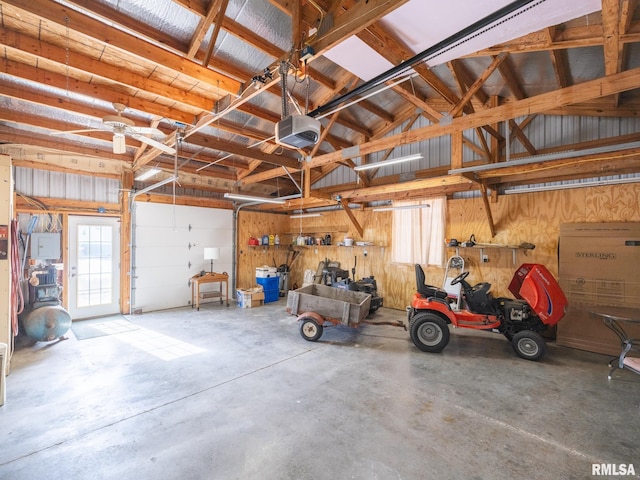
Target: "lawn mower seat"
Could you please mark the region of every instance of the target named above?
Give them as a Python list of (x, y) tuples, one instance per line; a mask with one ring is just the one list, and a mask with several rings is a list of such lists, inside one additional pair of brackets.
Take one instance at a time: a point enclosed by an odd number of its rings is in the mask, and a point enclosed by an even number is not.
[(417, 292), (425, 297), (434, 297), (442, 299), (447, 299), (447, 294), (446, 290), (433, 286), (425, 284), (425, 276), (424, 272), (422, 268), (419, 264), (415, 264), (416, 282)]

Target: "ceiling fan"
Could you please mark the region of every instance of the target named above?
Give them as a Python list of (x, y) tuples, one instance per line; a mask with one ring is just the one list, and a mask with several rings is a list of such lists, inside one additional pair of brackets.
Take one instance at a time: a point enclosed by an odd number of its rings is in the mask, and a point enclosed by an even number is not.
[(116, 111), (116, 115), (107, 115), (102, 118), (102, 125), (96, 128), (59, 132), (53, 134), (79, 133), (104, 130), (113, 132), (113, 153), (118, 154), (122, 154), (126, 152), (126, 144), (125, 137), (128, 136), (170, 154), (174, 154), (177, 151), (172, 147), (147, 136), (152, 135), (161, 136), (165, 134), (162, 131), (153, 127), (144, 127), (136, 126), (134, 122), (128, 118), (124, 117), (122, 113), (127, 107), (123, 104), (114, 102), (113, 105)]

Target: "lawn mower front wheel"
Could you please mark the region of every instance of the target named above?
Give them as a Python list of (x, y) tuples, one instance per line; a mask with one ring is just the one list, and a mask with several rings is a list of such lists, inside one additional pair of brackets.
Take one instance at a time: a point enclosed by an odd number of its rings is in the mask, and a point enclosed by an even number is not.
[(546, 352), (546, 343), (540, 334), (529, 330), (525, 330), (517, 333), (513, 336), (512, 342), (512, 346), (517, 355), (526, 360), (536, 361), (542, 358)]
[(450, 334), (448, 326), (445, 320), (437, 314), (428, 312), (419, 312), (410, 320), (410, 335), (412, 340), (416, 347), (425, 352), (437, 353), (443, 350), (449, 342)]

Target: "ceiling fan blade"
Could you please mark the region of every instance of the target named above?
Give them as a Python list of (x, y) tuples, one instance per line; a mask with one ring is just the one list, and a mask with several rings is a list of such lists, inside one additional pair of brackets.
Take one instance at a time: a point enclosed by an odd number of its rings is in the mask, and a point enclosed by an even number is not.
[(146, 127), (132, 126), (134, 127), (129, 127), (129, 131), (130, 129), (133, 135), (133, 133), (142, 134), (146, 134), (160, 136), (164, 136), (164, 132), (156, 128), (152, 127)]
[(138, 133), (134, 133), (130, 135), (135, 139), (139, 141), (147, 144), (153, 147), (161, 150), (167, 153), (171, 154), (175, 154), (176, 152), (175, 148), (169, 146), (157, 141), (139, 134)]
[(102, 130), (94, 128), (90, 128), (92, 129), (71, 130), (67, 131), (59, 131), (51, 132), (51, 135), (58, 135), (69, 134), (82, 133), (98, 131), (102, 131)]

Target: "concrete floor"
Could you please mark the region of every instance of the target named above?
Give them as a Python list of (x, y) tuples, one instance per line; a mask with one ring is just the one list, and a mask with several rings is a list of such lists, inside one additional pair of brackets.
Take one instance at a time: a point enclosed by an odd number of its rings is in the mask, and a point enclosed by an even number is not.
[[(131, 316), (134, 331), (78, 340), (70, 330), (67, 340), (21, 348), (14, 354), (5, 407), (0, 408), (0, 479), (298, 479), (590, 479), (594, 463), (632, 464), (640, 476), (640, 378), (625, 371), (618, 380), (607, 381), (608, 357), (559, 347), (550, 342), (547, 356), (539, 363), (518, 359), (503, 336), (457, 329), (442, 354), (422, 353), (415, 348), (404, 329), (388, 326), (364, 326), (359, 329), (329, 328), (316, 344), (301, 339), (295, 318), (286, 314), (284, 300), (249, 310), (208, 304), (198, 312), (189, 308)], [(372, 318), (404, 318), (404, 312), (383, 309)]]

